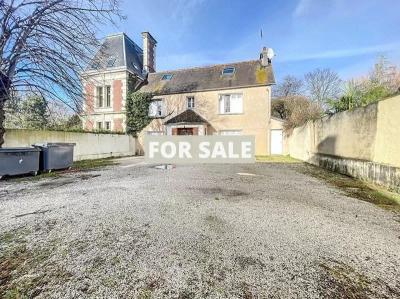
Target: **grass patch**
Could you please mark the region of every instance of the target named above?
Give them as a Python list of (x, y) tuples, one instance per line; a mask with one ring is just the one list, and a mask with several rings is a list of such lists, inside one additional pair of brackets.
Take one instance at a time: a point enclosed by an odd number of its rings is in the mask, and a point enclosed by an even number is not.
[(84, 160), (74, 162), (71, 170), (79, 171), (82, 170), (88, 170), (117, 164), (114, 160), (114, 158), (102, 158), (104, 159)]
[(369, 298), (373, 294), (370, 289), (371, 287), (371, 283), (365, 275), (359, 273), (349, 266), (342, 263), (336, 262), (332, 265), (321, 263), (320, 266), (323, 271), (321, 274), (321, 297), (326, 297), (330, 298), (334, 297), (339, 298)]
[(0, 298), (11, 299), (33, 298), (38, 296), (44, 289), (50, 280), (65, 282), (69, 280), (72, 276), (67, 270), (48, 261), (57, 247), (57, 242), (48, 246), (30, 247), (27, 243), (27, 237), (32, 231), (24, 228), (20, 228), (1, 234), (0, 235)]
[(3, 178), (6, 180), (18, 182), (39, 180), (49, 178), (56, 178), (61, 176), (66, 173), (84, 171), (95, 169), (112, 165), (116, 165), (119, 164), (113, 160), (116, 159), (112, 157), (108, 158), (89, 160), (83, 160), (74, 162), (71, 169), (65, 170), (54, 170), (48, 173), (41, 173), (35, 176), (30, 175), (12, 176)]
[(256, 156), (256, 160), (257, 162), (270, 163), (302, 163), (301, 161), (293, 158), (288, 155), (270, 155), (268, 156)]
[(344, 191), (348, 196), (372, 203), (383, 208), (400, 212), (400, 194), (391, 192), (381, 187), (376, 186), (351, 177), (346, 176), (338, 173), (332, 172), (322, 168), (304, 163), (304, 168), (300, 169), (302, 173), (307, 174), (322, 180)]

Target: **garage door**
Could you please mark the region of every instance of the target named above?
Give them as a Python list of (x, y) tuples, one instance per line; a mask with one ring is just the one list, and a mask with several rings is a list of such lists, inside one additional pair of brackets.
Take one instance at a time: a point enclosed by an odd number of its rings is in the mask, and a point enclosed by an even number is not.
[(281, 130), (271, 130), (271, 154), (280, 155), (283, 153), (283, 131)]

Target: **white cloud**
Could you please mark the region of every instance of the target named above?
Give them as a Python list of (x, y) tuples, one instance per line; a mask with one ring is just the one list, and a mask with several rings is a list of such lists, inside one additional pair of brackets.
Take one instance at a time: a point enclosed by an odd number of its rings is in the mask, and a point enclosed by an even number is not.
[(299, 1), (293, 13), (293, 16), (296, 17), (300, 17), (306, 15), (309, 10), (310, 10), (311, 6), (312, 6), (313, 0), (299, 0)]
[(396, 50), (400, 50), (400, 43), (390, 43), (388, 44), (384, 44), (367, 47), (356, 48), (350, 49), (341, 49), (321, 52), (308, 54), (298, 54), (298, 53), (291, 55), (285, 55), (287, 58), (282, 59), (281, 62), (299, 61), (321, 59), (327, 59), (338, 58), (359, 56), (367, 54), (379, 53), (383, 53), (392, 51)]

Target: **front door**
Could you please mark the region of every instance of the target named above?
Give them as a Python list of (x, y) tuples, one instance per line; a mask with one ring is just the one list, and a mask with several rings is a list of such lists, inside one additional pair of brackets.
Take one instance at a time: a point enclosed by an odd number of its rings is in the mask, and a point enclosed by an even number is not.
[(281, 155), (283, 152), (283, 134), (282, 130), (271, 130), (271, 153), (272, 155), (276, 154), (277, 155)]
[(177, 131), (178, 134), (176, 135), (194, 135), (194, 128), (178, 128)]

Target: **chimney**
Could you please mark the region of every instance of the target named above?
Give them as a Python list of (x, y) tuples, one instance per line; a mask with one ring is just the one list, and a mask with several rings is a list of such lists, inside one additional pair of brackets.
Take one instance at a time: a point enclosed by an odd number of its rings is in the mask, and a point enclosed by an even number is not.
[(147, 73), (152, 73), (156, 71), (156, 48), (157, 42), (152, 35), (148, 32), (142, 32), (143, 44), (143, 71)]
[(260, 55), (260, 59), (261, 65), (265, 67), (271, 65), (272, 61), (272, 59), (275, 55), (273, 49), (265, 47), (264, 46)]

